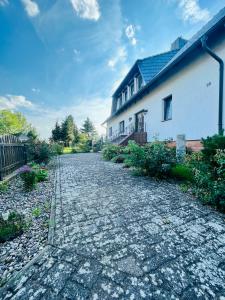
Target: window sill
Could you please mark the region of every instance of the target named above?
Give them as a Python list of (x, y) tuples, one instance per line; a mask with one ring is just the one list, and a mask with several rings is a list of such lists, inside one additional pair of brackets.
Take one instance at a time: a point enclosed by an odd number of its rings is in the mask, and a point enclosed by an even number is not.
[(173, 119), (171, 118), (172, 119), (161, 120), (161, 122), (165, 122), (170, 121)]

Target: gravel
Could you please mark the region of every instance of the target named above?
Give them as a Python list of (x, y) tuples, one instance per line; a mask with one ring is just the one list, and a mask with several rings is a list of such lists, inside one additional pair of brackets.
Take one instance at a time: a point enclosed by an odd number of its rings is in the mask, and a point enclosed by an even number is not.
[[(48, 234), (51, 200), (52, 195), (54, 188), (54, 166), (52, 162), (49, 167), (49, 177), (48, 181), (38, 183), (35, 190), (28, 192), (24, 191), (22, 182), (19, 176), (14, 177), (8, 184), (8, 190), (2, 194), (0, 191), (0, 214), (10, 211), (16, 211), (22, 213), (25, 218), (27, 226), (22, 235), (4, 243), (0, 243), (0, 286), (3, 286), (9, 279), (13, 275), (20, 270), (35, 256), (44, 248), (47, 242)], [(40, 216), (35, 216), (33, 212), (35, 208), (40, 208)]]

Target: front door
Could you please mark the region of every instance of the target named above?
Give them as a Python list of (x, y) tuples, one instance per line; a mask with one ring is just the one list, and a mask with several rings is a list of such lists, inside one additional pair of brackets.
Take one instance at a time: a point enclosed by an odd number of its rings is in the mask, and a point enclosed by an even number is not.
[(140, 112), (136, 114), (135, 129), (136, 132), (143, 132), (145, 131), (144, 118), (144, 112)]

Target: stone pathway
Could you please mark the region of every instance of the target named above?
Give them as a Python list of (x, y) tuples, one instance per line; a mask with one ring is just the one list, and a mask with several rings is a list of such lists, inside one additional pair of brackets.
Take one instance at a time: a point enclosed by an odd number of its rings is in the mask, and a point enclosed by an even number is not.
[(132, 176), (129, 170), (124, 169), (119, 165), (108, 162), (104, 162), (99, 154), (74, 154), (60, 157), (60, 166), (57, 170), (55, 206), (52, 211), (55, 218), (54, 227), (51, 219), (51, 224), (55, 232), (50, 235), (48, 247), (20, 273), (4, 287), (0, 293), (0, 299), (125, 299), (214, 299), (225, 300), (225, 216), (214, 211), (187, 195), (182, 193), (176, 185), (163, 182), (158, 182), (145, 178)]

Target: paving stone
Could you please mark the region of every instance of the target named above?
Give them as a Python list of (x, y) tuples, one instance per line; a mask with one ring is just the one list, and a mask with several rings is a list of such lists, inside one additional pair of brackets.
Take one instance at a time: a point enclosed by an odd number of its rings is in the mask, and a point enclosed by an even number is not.
[(94, 260), (86, 260), (85, 262), (81, 264), (77, 271), (71, 276), (71, 280), (72, 279), (85, 286), (89, 288), (91, 288), (97, 279), (98, 274), (101, 272), (102, 268), (102, 267), (99, 262), (98, 262)]
[(123, 169), (121, 165), (102, 160), (100, 154), (88, 154), (61, 155), (57, 178), (60, 178), (60, 185), (56, 189), (55, 227), (53, 245), (46, 247), (45, 251), (18, 276), (7, 283), (0, 291), (0, 299), (93, 299), (152, 299), (156, 300), (167, 299), (181, 299), (185, 300), (208, 299), (225, 300), (225, 219), (223, 215), (202, 204), (192, 196), (182, 193), (177, 185), (144, 177), (134, 177), (129, 170)]
[(61, 299), (70, 299), (72, 300), (77, 299), (82, 300), (87, 299), (90, 293), (90, 291), (89, 290), (85, 288), (81, 285), (75, 282), (69, 281), (68, 281), (65, 286), (62, 292), (60, 293)]

